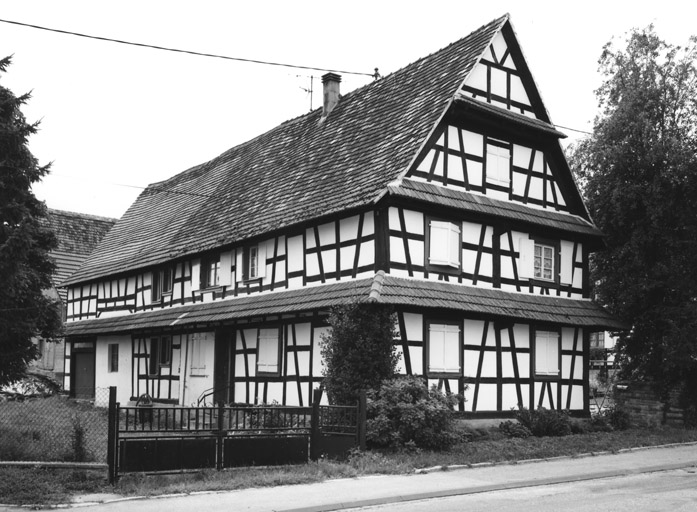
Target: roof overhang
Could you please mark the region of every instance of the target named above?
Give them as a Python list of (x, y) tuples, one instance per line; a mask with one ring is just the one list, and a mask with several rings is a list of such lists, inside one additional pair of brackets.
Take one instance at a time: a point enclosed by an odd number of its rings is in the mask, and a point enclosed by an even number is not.
[(622, 329), (626, 327), (607, 313), (603, 308), (591, 301), (512, 292), (441, 282), (394, 277), (379, 271), (374, 277), (358, 280), (307, 287), (300, 289), (245, 296), (205, 303), (166, 308), (123, 316), (68, 322), (65, 335), (72, 336), (147, 332), (167, 330), (188, 330), (217, 327), (247, 319), (315, 311), (355, 302), (369, 302), (392, 305), (399, 308), (444, 309), (459, 311), (479, 316), (511, 318), (520, 321), (541, 322), (600, 329)]

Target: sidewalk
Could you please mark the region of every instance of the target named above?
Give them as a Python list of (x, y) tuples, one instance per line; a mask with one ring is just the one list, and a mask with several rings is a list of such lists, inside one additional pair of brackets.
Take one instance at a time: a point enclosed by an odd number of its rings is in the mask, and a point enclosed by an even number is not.
[(332, 511), (363, 506), (533, 486), (603, 478), (697, 466), (697, 443), (642, 449), (634, 449), (615, 454), (589, 455), (577, 458), (565, 457), (551, 460), (531, 461), (516, 464), (482, 465), (475, 467), (449, 469), (433, 468), (419, 474), (388, 476), (376, 476), (326, 481), (322, 483), (183, 495), (173, 495), (146, 499), (142, 498), (121, 499), (112, 501), (106, 497), (103, 503), (73, 503), (80, 511), (125, 512), (136, 507), (140, 511), (158, 511), (166, 508), (170, 512), (188, 511), (210, 507), (240, 511), (272, 511), (299, 512)]

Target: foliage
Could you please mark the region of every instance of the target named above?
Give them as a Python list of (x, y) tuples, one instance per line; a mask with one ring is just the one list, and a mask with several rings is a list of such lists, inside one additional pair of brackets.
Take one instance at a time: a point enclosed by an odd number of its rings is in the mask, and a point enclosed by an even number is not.
[(378, 304), (354, 303), (333, 308), (328, 319), (331, 329), (328, 334), (322, 335), (321, 352), (325, 364), (324, 373), (324, 382), (330, 403), (340, 405), (350, 405), (357, 402), (360, 391), (377, 388), (384, 379), (392, 377), (395, 373), (398, 359), (394, 346), (394, 339), (397, 335), (395, 315), (390, 308)]
[[(27, 364), (37, 357), (37, 349), (31, 340), (34, 335), (53, 341), (58, 336), (61, 326), (60, 309), (58, 301), (43, 295), (41, 291), (50, 287), (54, 266), (47, 252), (56, 246), (55, 237), (42, 221), (46, 215), (46, 206), (33, 195), (31, 186), (48, 173), (48, 166), (40, 167), (27, 146), (28, 138), (37, 131), (38, 124), (27, 124), (20, 108), (30, 99), (28, 94), (17, 97), (7, 88), (0, 86), (0, 284), (0, 381), (0, 387), (25, 376)], [(9, 57), (0, 60), (0, 73), (4, 73), (12, 61)]]
[(631, 426), (630, 416), (627, 410), (615, 404), (613, 406), (603, 409), (599, 412), (591, 417), (590, 424), (593, 429), (597, 431), (603, 431), (626, 430)]
[(455, 429), (453, 408), (462, 397), (449, 393), (443, 393), (434, 386), (429, 389), (421, 377), (411, 376), (401, 376), (384, 381), (379, 390), (369, 392), (367, 407), (367, 441), (374, 446), (397, 448), (417, 448), (446, 449), (461, 439)]
[(572, 433), (572, 424), (568, 412), (545, 408), (540, 406), (536, 409), (528, 409), (524, 407), (520, 407), (515, 414), (516, 419), (521, 425), (529, 430), (532, 435), (537, 437), (550, 436), (565, 436)]
[(500, 431), (509, 437), (520, 438), (526, 438), (531, 436), (532, 432), (524, 425), (518, 422), (516, 422), (509, 420), (507, 420), (500, 423), (499, 426)]
[[(604, 82), (597, 92), (600, 109), (592, 135), (573, 148), (570, 160), (581, 183), (590, 213), (606, 237), (607, 250), (594, 254), (592, 282), (597, 283), (596, 298), (632, 329), (619, 335), (617, 349), (624, 376), (654, 379), (664, 392), (678, 385), (697, 370), (697, 306), (697, 156), (697, 71), (695, 67), (697, 40), (693, 37), (686, 48), (673, 46), (661, 40), (650, 26), (628, 34), (626, 49), (618, 49), (610, 44), (606, 45), (598, 63)], [(693, 401), (697, 400), (696, 390), (692, 388)]]

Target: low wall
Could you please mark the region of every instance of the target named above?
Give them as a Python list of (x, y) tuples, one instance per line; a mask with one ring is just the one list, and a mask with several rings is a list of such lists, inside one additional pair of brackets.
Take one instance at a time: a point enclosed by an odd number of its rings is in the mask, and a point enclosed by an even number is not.
[(614, 396), (616, 404), (626, 410), (629, 414), (632, 425), (642, 427), (655, 427), (665, 424), (680, 426), (684, 425), (683, 416), (683, 411), (676, 406), (678, 396), (671, 395), (666, 403), (662, 401), (654, 384), (646, 382), (623, 382), (616, 385), (614, 391)]

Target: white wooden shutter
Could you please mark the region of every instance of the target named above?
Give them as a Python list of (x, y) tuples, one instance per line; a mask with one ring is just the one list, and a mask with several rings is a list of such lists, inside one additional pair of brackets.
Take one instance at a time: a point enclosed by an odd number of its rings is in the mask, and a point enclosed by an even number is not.
[(241, 282), (245, 279), (244, 272), (245, 272), (244, 267), (244, 251), (241, 247), (235, 250), (235, 282)]
[(192, 261), (191, 270), (191, 287), (192, 291), (200, 290), (201, 285), (200, 274), (200, 267), (201, 259), (196, 259)]
[(429, 263), (434, 264), (440, 264), (444, 265), (448, 262), (447, 258), (448, 252), (449, 228), (448, 225), (449, 223), (437, 221), (430, 221), (430, 228), (429, 253)]
[(535, 373), (541, 375), (559, 375), (559, 338), (558, 333), (546, 331), (537, 331), (535, 341)]
[(232, 283), (232, 263), (233, 255), (232, 251), (226, 251), (221, 253), (220, 260), (219, 285), (224, 286), (230, 286)]
[(260, 329), (258, 337), (257, 371), (264, 373), (277, 373), (279, 370), (279, 329), (276, 328), (272, 329)]
[(460, 363), (460, 346), (459, 327), (455, 325), (439, 324), (431, 324), (429, 327), (429, 371), (436, 373), (460, 373), (461, 368)]
[(449, 226), (449, 236), (450, 240), (449, 245), (450, 250), (449, 261), (449, 266), (459, 267), (460, 261), (461, 248), (460, 237), (460, 229), (457, 225), (450, 223)]
[(257, 271), (256, 278), (261, 278), (265, 277), (266, 273), (266, 243), (261, 243), (258, 245), (257, 260)]
[(562, 240), (560, 243), (560, 284), (573, 284), (573, 267), (574, 263), (573, 258), (573, 249), (574, 245), (573, 242)]
[(529, 239), (526, 235), (525, 237), (520, 237), (519, 242), (519, 247), (520, 255), (518, 267), (519, 277), (522, 278), (530, 278), (534, 277), (534, 240)]

